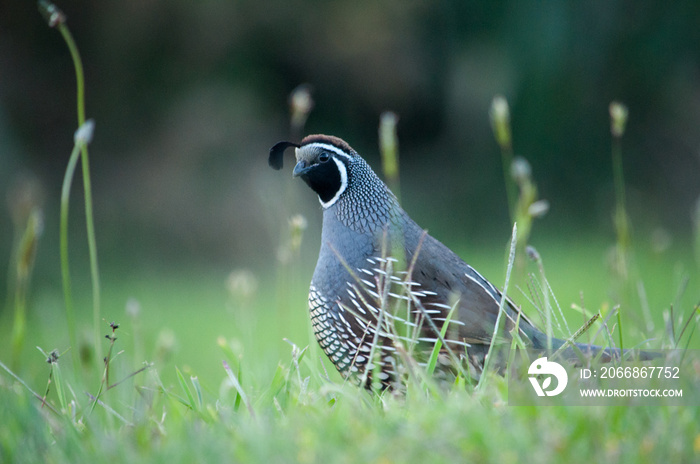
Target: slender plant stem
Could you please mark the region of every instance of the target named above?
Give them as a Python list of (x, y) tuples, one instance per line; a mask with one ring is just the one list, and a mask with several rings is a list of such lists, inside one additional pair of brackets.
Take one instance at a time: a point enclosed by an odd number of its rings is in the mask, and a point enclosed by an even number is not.
[(50, 410), (57, 415), (60, 415), (59, 411), (49, 403), (44, 402), (45, 398), (32, 389), (26, 382), (1, 361), (0, 362), (0, 367), (5, 371), (27, 390), (37, 399), (42, 400), (42, 407), (45, 406)]
[(620, 137), (614, 137), (612, 144), (613, 171), (616, 199), (616, 206), (619, 211), (624, 211), (626, 202), (625, 193), (624, 172), (623, 174), (622, 152)]
[(630, 246), (630, 232), (626, 209), (626, 205), (625, 184), (623, 170), (621, 141), (619, 137), (614, 137), (612, 144), (613, 173), (616, 202), (615, 222), (617, 237), (617, 243), (621, 254), (619, 257), (623, 262), (618, 263), (623, 267), (624, 273), (628, 264), (624, 261), (627, 259), (627, 252)]
[(82, 155), (82, 163), (84, 184), (87, 237), (89, 250), (93, 298), (93, 310), (94, 340), (97, 359), (102, 359), (101, 340), (101, 312), (100, 303), (101, 299), (100, 290), (100, 282), (96, 241), (94, 229), (92, 200), (91, 187), (89, 173), (89, 166), (87, 152), (87, 148), (83, 146)]
[(507, 198), (509, 213), (511, 222), (513, 223), (517, 221), (517, 214), (516, 210), (517, 206), (517, 186), (512, 177), (510, 172), (514, 156), (512, 147), (510, 145), (501, 148), (502, 166)]
[(62, 35), (70, 51), (76, 74), (77, 94), (77, 113), (79, 126), (85, 122), (84, 82), (84, 73), (81, 58), (75, 42), (66, 24), (62, 22), (58, 24), (58, 30)]
[(26, 294), (28, 290), (28, 275), (18, 277), (15, 287), (14, 316), (12, 331), (12, 364), (15, 369), (19, 368), (20, 364), (20, 358), (26, 334)]
[[(101, 313), (100, 304), (100, 283), (96, 242), (94, 228), (92, 193), (90, 177), (89, 160), (87, 144), (83, 144), (81, 148), (81, 156), (85, 203), (86, 223), (90, 262), (93, 299), (93, 323), (94, 347), (97, 359), (102, 359), (100, 328)], [(57, 25), (70, 51), (75, 68), (77, 89), (77, 111), (79, 128), (85, 123), (84, 73), (81, 58), (74, 40), (68, 28), (63, 21)]]
[(517, 222), (517, 186), (511, 174), (511, 170), (514, 156), (512, 145), (512, 132), (510, 122), (510, 111), (507, 100), (502, 96), (498, 95), (494, 97), (489, 114), (495, 138), (500, 148), (502, 161), (502, 166), (511, 223)]
[(614, 136), (612, 143), (612, 151), (613, 171), (616, 203), (616, 207), (614, 220), (617, 238), (616, 251), (616, 264), (620, 281), (620, 307), (617, 314), (620, 349), (623, 349), (623, 338), (621, 314), (623, 301), (628, 299), (630, 264), (631, 238), (630, 225), (626, 209), (625, 184), (623, 170), (621, 136)]
[(27, 322), (26, 316), (27, 304), (27, 296), (38, 243), (43, 227), (43, 222), (40, 209), (34, 207), (27, 218), (25, 229), (15, 248), (13, 261), (15, 278), (14, 279), (14, 320), (12, 328), (12, 361), (13, 367), (18, 368), (20, 364), (20, 355), (25, 341)]
[(73, 304), (69, 262), (68, 243), (68, 220), (69, 210), (70, 188), (78, 159), (80, 155), (80, 148), (75, 144), (70, 157), (64, 177), (61, 196), (60, 219), (60, 249), (62, 280), (69, 339), (74, 366), (77, 374), (79, 371), (79, 352), (77, 345), (75, 316)]
[(517, 239), (517, 223), (514, 222), (511, 240), (509, 258), (504, 286), (501, 297), (494, 329), (488, 351), (485, 358), (481, 376), (475, 389), (478, 390), (482, 388), (486, 381), (487, 374), (489, 370), (492, 355), (496, 350), (495, 345), (501, 330), (501, 324), (502, 316), (507, 310), (506, 306), (507, 294), (512, 269), (514, 264)]

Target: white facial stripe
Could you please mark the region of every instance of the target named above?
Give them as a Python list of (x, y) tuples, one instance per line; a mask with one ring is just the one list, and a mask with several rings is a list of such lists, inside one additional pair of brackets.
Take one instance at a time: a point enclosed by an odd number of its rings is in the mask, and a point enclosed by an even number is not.
[(352, 159), (350, 155), (338, 148), (332, 145), (324, 143), (319, 142), (315, 142), (304, 147), (308, 147), (315, 146), (334, 153), (339, 156), (343, 157), (349, 161)]
[[(336, 165), (338, 169), (340, 175), (341, 181), (340, 186), (338, 190), (334, 196), (329, 201), (323, 202), (319, 196), (319, 200), (323, 208), (325, 209), (333, 205), (338, 199), (342, 193), (346, 190), (348, 181), (347, 176), (347, 169), (345, 164), (335, 158), (332, 158)], [(348, 156), (341, 152), (337, 152), (335, 147), (328, 145), (326, 146), (328, 147), (341, 156)], [(317, 144), (319, 145), (323, 145), (325, 149), (326, 145), (324, 144)]]

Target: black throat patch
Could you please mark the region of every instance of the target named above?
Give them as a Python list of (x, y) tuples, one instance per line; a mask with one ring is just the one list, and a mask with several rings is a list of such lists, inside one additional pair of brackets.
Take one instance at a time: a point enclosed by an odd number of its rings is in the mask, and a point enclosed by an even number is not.
[(307, 173), (301, 176), (310, 188), (316, 192), (323, 203), (326, 203), (335, 197), (342, 186), (342, 181), (338, 166), (332, 160), (326, 163), (317, 165)]

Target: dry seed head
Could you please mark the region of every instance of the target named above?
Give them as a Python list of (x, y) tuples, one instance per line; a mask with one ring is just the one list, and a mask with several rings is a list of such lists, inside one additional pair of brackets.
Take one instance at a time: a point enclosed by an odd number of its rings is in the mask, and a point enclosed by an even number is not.
[(289, 221), (290, 229), (292, 233), (300, 233), (304, 231), (307, 227), (307, 221), (303, 215), (298, 214), (291, 217)]
[(611, 132), (614, 137), (619, 138), (624, 134), (627, 120), (628, 118), (628, 108), (623, 104), (619, 102), (614, 101), (610, 103), (609, 110), (611, 121)]
[(46, 362), (50, 364), (53, 364), (58, 362), (60, 355), (57, 349), (53, 349), (47, 358)]
[(128, 316), (132, 318), (136, 318), (140, 315), (141, 307), (139, 301), (134, 298), (129, 298), (126, 303), (125, 310)]
[(312, 87), (308, 84), (301, 84), (293, 90), (289, 97), (289, 101), (291, 117), (291, 125), (294, 132), (300, 133), (305, 124), (308, 117), (314, 105), (314, 101), (312, 97)]
[(530, 164), (525, 158), (517, 156), (519, 157), (514, 158), (511, 165), (511, 175), (514, 180), (519, 184), (530, 179), (532, 170)]
[(13, 225), (16, 229), (21, 229), (25, 227), (34, 211), (40, 210), (44, 202), (45, 193), (43, 188), (38, 179), (30, 174), (24, 174), (17, 177), (11, 184), (7, 191), (7, 206), (10, 212)]
[(306, 115), (310, 112), (314, 105), (314, 102), (311, 93), (311, 87), (307, 84), (301, 84), (293, 90), (289, 97), (289, 101), (292, 113), (293, 114)]
[(381, 114), (380, 118), (379, 133), (380, 147), (382, 158), (383, 168), (385, 176), (389, 179), (396, 179), (398, 175), (398, 159), (397, 155), (398, 149), (398, 141), (396, 129), (399, 117), (394, 113), (387, 110)]
[(95, 123), (93, 119), (89, 119), (77, 129), (74, 135), (74, 142), (76, 146), (81, 146), (87, 145), (91, 142), (93, 135), (94, 131)]
[(155, 350), (159, 359), (168, 359), (174, 352), (176, 348), (177, 343), (175, 333), (171, 330), (166, 328), (161, 330), (158, 336), (156, 343)]
[(64, 13), (57, 7), (53, 3), (46, 1), (39, 1), (39, 8), (40, 12), (44, 17), (50, 27), (55, 27), (60, 24), (64, 24), (66, 21), (66, 17)]
[(510, 116), (509, 106), (507, 100), (502, 95), (497, 95), (493, 99), (489, 114), (490, 116), (492, 127), (497, 142), (501, 148), (509, 150), (511, 146), (511, 139)]
[(227, 279), (226, 285), (229, 292), (233, 297), (250, 298), (256, 293), (258, 286), (258, 279), (250, 270), (244, 269), (239, 269), (231, 272)]
[(26, 278), (33, 266), (36, 254), (39, 239), (43, 232), (44, 227), (43, 214), (39, 208), (35, 208), (30, 215), (26, 227), (19, 244), (17, 260), (17, 273), (19, 277)]
[(302, 242), (303, 234), (307, 226), (307, 221), (304, 216), (300, 215), (294, 215), (289, 221), (290, 232), (291, 236), (290, 241), (290, 251), (295, 252), (299, 250)]
[(544, 200), (538, 200), (531, 204), (528, 208), (528, 213), (531, 217), (535, 218), (539, 218), (544, 216), (548, 212), (550, 205), (548, 201), (543, 199)]
[(526, 253), (528, 257), (532, 260), (536, 262), (540, 262), (541, 258), (538, 251), (532, 246), (531, 245), (527, 245), (526, 249)]

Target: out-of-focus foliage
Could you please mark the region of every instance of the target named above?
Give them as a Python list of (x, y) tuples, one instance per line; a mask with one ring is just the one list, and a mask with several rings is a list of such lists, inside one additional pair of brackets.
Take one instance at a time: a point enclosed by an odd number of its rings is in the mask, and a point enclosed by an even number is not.
[[(608, 106), (613, 99), (626, 103), (631, 113), (622, 147), (632, 221), (680, 235), (690, 234), (691, 210), (700, 192), (697, 179), (700, 168), (700, 3), (693, 1), (520, 2), (406, 1), (130, 1), (112, 2), (59, 1), (83, 55), (86, 70), (87, 116), (97, 121), (91, 153), (99, 238), (105, 249), (127, 242), (138, 254), (152, 249), (169, 250), (171, 255), (253, 263), (278, 237), (280, 210), (290, 216), (300, 211), (314, 219), (316, 203), (301, 184), (266, 169), (266, 149), (289, 134), (287, 96), (301, 82), (313, 86), (315, 106), (307, 122), (307, 132), (330, 132), (346, 139), (379, 168), (377, 128), (381, 111), (397, 112), (404, 206), (422, 223), (447, 241), (488, 234), (492, 229), (509, 230), (499, 151), (489, 127), (488, 109), (494, 94), (505, 94), (511, 106), (514, 152), (529, 160), (542, 197), (551, 201), (551, 211), (541, 227), (610, 225), (613, 196)], [(46, 27), (33, 2), (10, 0), (0, 4), (0, 188), (5, 195), (12, 180), (28, 170), (38, 177), (49, 199), (56, 197), (76, 126), (73, 65), (57, 32)], [(5, 207), (0, 213), (0, 239), (10, 240), (9, 213)], [(47, 203), (47, 227), (56, 219), (57, 201)], [(0, 262), (10, 253), (3, 245)]]

